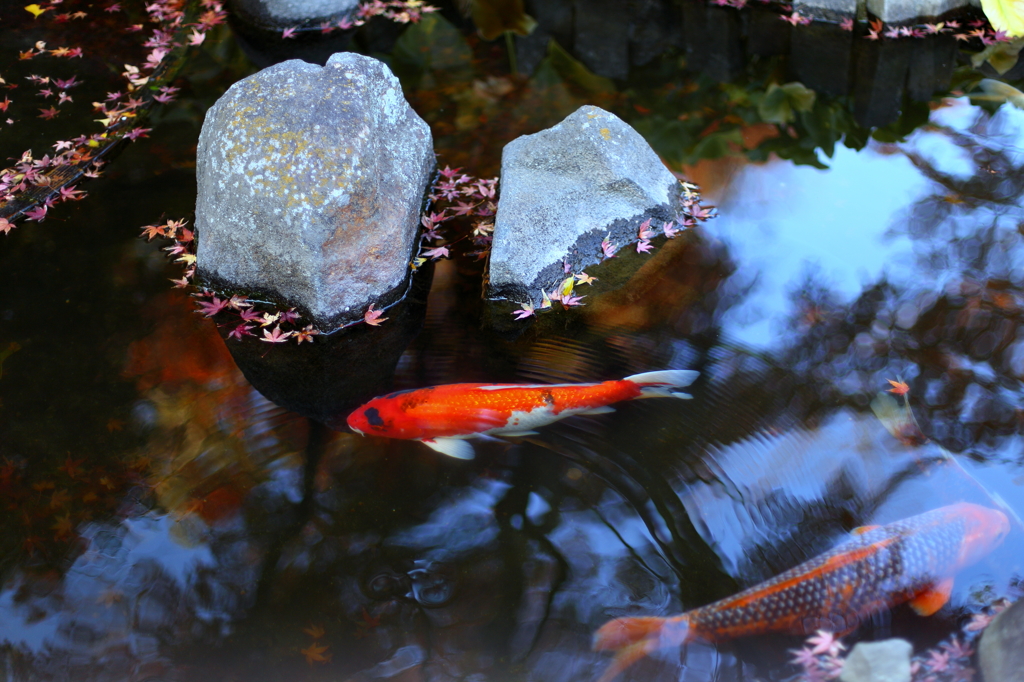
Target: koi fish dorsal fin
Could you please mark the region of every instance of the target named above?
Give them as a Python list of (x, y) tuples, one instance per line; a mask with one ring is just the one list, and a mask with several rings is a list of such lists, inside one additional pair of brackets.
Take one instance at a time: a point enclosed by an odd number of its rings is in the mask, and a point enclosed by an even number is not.
[(672, 397), (688, 399), (693, 397), (687, 393), (671, 390), (677, 388), (689, 386), (699, 376), (699, 372), (692, 370), (663, 370), (643, 373), (626, 377), (623, 381), (629, 381), (638, 385), (643, 393), (640, 397)]
[(867, 525), (854, 528), (851, 532), (851, 534), (859, 536), (881, 527), (880, 525)]
[(473, 459), (475, 456), (474, 448), (470, 443), (463, 439), (443, 437), (439, 437), (434, 439), (422, 440), (425, 445), (438, 452), (458, 459), (469, 460)]
[(928, 616), (932, 615), (942, 608), (949, 600), (954, 582), (953, 578), (946, 578), (918, 594), (910, 601), (910, 605), (917, 614), (924, 616)]

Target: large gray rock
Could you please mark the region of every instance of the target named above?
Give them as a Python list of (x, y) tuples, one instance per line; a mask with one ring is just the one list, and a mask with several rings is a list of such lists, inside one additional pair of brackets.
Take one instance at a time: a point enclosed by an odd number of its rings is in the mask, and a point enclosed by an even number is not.
[(993, 620), (983, 632), (979, 647), (979, 662), (985, 682), (1024, 682), (1024, 606), (1024, 600), (1020, 600), (998, 615)]
[(211, 288), (261, 295), (301, 308), (321, 329), (361, 317), (369, 303), (388, 304), (402, 296), (418, 234), (420, 209), (434, 163), (431, 133), (426, 123), (407, 105), (398, 81), (382, 62), (352, 53), (334, 54), (323, 68), (296, 60), (275, 65), (233, 85), (206, 114), (197, 152), (198, 194), (196, 224), (199, 239), (197, 261), (200, 276)]
[(911, 657), (914, 649), (909, 642), (901, 639), (890, 639), (877, 642), (861, 642), (856, 644), (846, 659), (840, 677), (841, 682), (911, 682)]
[(488, 298), (521, 302), (540, 301), (540, 288), (549, 288), (564, 277), (563, 258), (577, 273), (601, 260), (601, 242), (607, 234), (610, 241), (623, 249), (636, 242), (639, 223), (652, 217), (652, 226), (659, 229), (662, 221), (675, 220), (680, 206), (680, 185), (641, 136), (617, 116), (587, 104), (550, 129), (516, 139), (505, 147), (502, 158), (501, 189), (489, 266)]

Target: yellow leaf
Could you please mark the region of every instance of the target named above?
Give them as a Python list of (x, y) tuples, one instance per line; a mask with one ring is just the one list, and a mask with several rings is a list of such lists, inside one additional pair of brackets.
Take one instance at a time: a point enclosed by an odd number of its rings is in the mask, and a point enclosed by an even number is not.
[(36, 18), (48, 10), (50, 8), (42, 8), (37, 4), (31, 4), (23, 8), (32, 14)]
[(560, 293), (563, 297), (571, 295), (574, 287), (575, 282), (575, 278), (573, 276), (569, 276), (562, 284)]
[(1024, 0), (982, 0), (981, 4), (984, 13), (996, 31), (1005, 31), (1009, 37), (1024, 37)]

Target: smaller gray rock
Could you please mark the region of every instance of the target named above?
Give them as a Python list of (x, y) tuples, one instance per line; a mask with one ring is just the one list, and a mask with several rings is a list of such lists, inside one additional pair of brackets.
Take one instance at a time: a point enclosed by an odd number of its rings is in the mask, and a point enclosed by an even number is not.
[(884, 22), (906, 22), (912, 20), (937, 17), (952, 10), (971, 5), (971, 0), (867, 0), (867, 9)]
[(576, 272), (601, 261), (601, 241), (606, 237), (620, 249), (636, 241), (639, 224), (649, 217), (656, 229), (662, 222), (677, 219), (681, 198), (680, 185), (643, 138), (634, 129), (613, 114), (587, 104), (552, 128), (516, 139), (505, 147), (502, 159), (501, 192), (495, 224), (486, 296), (491, 299), (506, 299), (517, 302), (539, 302), (541, 288), (549, 288), (564, 277), (563, 260)]
[(901, 639), (895, 638), (876, 642), (861, 642), (856, 644), (846, 659), (840, 677), (841, 682), (911, 682), (911, 660), (913, 648), (910, 643)]
[(983, 678), (987, 682), (1024, 682), (1024, 606), (1024, 599), (1015, 603), (995, 618), (984, 631), (979, 646), (979, 660)]

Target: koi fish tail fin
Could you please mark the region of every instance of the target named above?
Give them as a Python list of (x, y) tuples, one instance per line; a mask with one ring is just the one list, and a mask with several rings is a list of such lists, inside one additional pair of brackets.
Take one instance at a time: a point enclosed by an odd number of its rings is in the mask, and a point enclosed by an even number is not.
[(623, 379), (638, 385), (641, 391), (640, 398), (658, 397), (693, 398), (689, 393), (672, 390), (688, 386), (699, 376), (699, 372), (692, 370), (664, 370), (660, 371), (648, 372), (630, 376)]
[(595, 633), (593, 645), (594, 650), (616, 650), (615, 657), (598, 682), (610, 682), (629, 666), (657, 649), (681, 645), (689, 639), (689, 626), (687, 618), (683, 615), (671, 618), (646, 617), (616, 619), (605, 624)]

